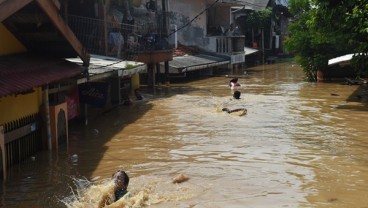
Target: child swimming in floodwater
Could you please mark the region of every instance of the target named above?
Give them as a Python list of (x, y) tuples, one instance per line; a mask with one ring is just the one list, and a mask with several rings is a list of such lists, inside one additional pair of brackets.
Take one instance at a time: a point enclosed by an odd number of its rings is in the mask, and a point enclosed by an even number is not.
[(241, 93), (240, 91), (236, 91), (233, 94), (233, 98), (235, 99), (230, 101), (232, 102), (228, 102), (225, 104), (223, 104), (224, 108), (223, 106), (222, 111), (224, 111), (230, 114), (230, 113), (237, 112), (241, 111), (244, 116), (247, 112), (247, 109), (242, 106), (239, 106), (238, 100), (240, 99)]
[(238, 84), (238, 78), (234, 78), (230, 80), (229, 83), (229, 87), (233, 90), (239, 89), (241, 86), (239, 82)]
[(131, 197), (131, 195), (127, 188), (129, 184), (129, 177), (126, 172), (122, 170), (119, 170), (111, 176), (114, 181), (114, 193), (113, 195), (109, 194), (104, 195), (98, 206), (99, 208), (104, 206), (109, 205), (123, 198), (127, 198)]

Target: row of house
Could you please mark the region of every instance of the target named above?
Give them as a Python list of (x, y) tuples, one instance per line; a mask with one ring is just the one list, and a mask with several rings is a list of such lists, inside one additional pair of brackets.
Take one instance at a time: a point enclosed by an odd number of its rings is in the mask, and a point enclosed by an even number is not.
[[(169, 0), (19, 0), (0, 0), (0, 143), (3, 178), (6, 178), (7, 169), (41, 150), (57, 151), (59, 146), (68, 143), (68, 127), (71, 120), (82, 117), (87, 125), (89, 108), (102, 109), (120, 104), (143, 83), (152, 88), (160, 81), (170, 83), (170, 77), (187, 74), (196, 71), (211, 73), (218, 68), (233, 68), (244, 63), (247, 55), (263, 50), (246, 44), (247, 38), (239, 21), (250, 10), (261, 10), (269, 6), (288, 7), (279, 0), (263, 1), (241, 0)], [(174, 56), (174, 50), (179, 45), (196, 46), (198, 53)], [(271, 34), (270, 39), (284, 34)], [(275, 27), (275, 23), (269, 27)]]

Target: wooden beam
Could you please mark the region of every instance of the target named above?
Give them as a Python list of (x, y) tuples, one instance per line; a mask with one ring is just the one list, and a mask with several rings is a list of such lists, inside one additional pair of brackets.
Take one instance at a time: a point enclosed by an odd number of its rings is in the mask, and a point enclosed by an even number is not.
[(58, 28), (62, 35), (66, 38), (73, 48), (77, 53), (82, 60), (84, 66), (88, 66), (89, 64), (90, 56), (87, 52), (83, 46), (69, 27), (64, 21), (60, 15), (58, 9), (52, 0), (36, 0), (36, 1), (44, 11), (49, 18), (50, 18), (54, 25)]
[(34, 0), (7, 0), (5, 1), (1, 1), (0, 4), (0, 22), (4, 21), (7, 18), (21, 9), (28, 4)]

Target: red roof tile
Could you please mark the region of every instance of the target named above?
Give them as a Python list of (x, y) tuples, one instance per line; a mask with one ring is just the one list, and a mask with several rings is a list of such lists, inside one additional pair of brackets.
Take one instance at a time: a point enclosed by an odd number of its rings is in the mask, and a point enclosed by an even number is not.
[(175, 57), (187, 55), (194, 55), (199, 53), (199, 50), (194, 47), (186, 46), (179, 44), (177, 48), (175, 48), (173, 55)]
[(17, 94), (29, 91), (33, 88), (65, 79), (76, 76), (82, 73), (85, 69), (85, 68), (73, 63), (67, 61), (62, 59), (43, 58), (35, 56), (23, 55), (13, 55), (11, 56), (4, 56), (0, 57), (0, 97), (13, 94)]

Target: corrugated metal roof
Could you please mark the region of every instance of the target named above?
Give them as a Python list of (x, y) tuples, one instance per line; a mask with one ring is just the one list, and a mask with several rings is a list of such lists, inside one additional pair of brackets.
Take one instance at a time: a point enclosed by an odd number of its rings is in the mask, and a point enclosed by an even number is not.
[(32, 89), (33, 88), (65, 79), (79, 75), (86, 69), (73, 63), (67, 61), (63, 59), (58, 59), (44, 58), (35, 56), (31, 56), (27, 54), (20, 55), (4, 56), (0, 57), (0, 97), (8, 95), (24, 93)]
[[(145, 70), (146, 70), (146, 66), (144, 63), (124, 60), (112, 57), (91, 54), (90, 62), (88, 71), (89, 73), (90, 78), (94, 79), (93, 77), (97, 75), (105, 74), (109, 73), (118, 72), (120, 71), (122, 73), (121, 76), (130, 76), (134, 74), (139, 73)], [(69, 59), (65, 59), (69, 61), (70, 61), (79, 65), (83, 65), (83, 62), (78, 58), (73, 58)]]
[(269, 0), (224, 0), (223, 2), (231, 3), (235, 5), (238, 5), (245, 6), (245, 9), (260, 10), (262, 10), (266, 8), (269, 2)]
[(260, 50), (256, 49), (247, 47), (244, 47), (244, 48), (245, 55), (249, 55), (257, 52)]
[(353, 59), (354, 55), (357, 55), (355, 54), (347, 54), (342, 56), (341, 56), (331, 59), (328, 61), (328, 65), (343, 64), (348, 63)]
[[(144, 65), (144, 63), (132, 61), (124, 60), (112, 57), (91, 54), (90, 58), (89, 69), (89, 71), (88, 69), (90, 75), (96, 74), (100, 74), (119, 70), (123, 70), (127, 68), (130, 68), (139, 66)], [(83, 63), (80, 59), (76, 58), (72, 58), (70, 59), (66, 59), (77, 64), (82, 65)]]
[(169, 61), (170, 71), (170, 73), (181, 73), (185, 72), (199, 69), (212, 67), (214, 66), (226, 64), (230, 63), (230, 60), (223, 58), (207, 55), (203, 54), (199, 54), (197, 55), (188, 55), (176, 57), (174, 57), (172, 61)]
[(286, 7), (288, 7), (288, 0), (276, 0), (275, 3), (276, 5), (280, 5)]

